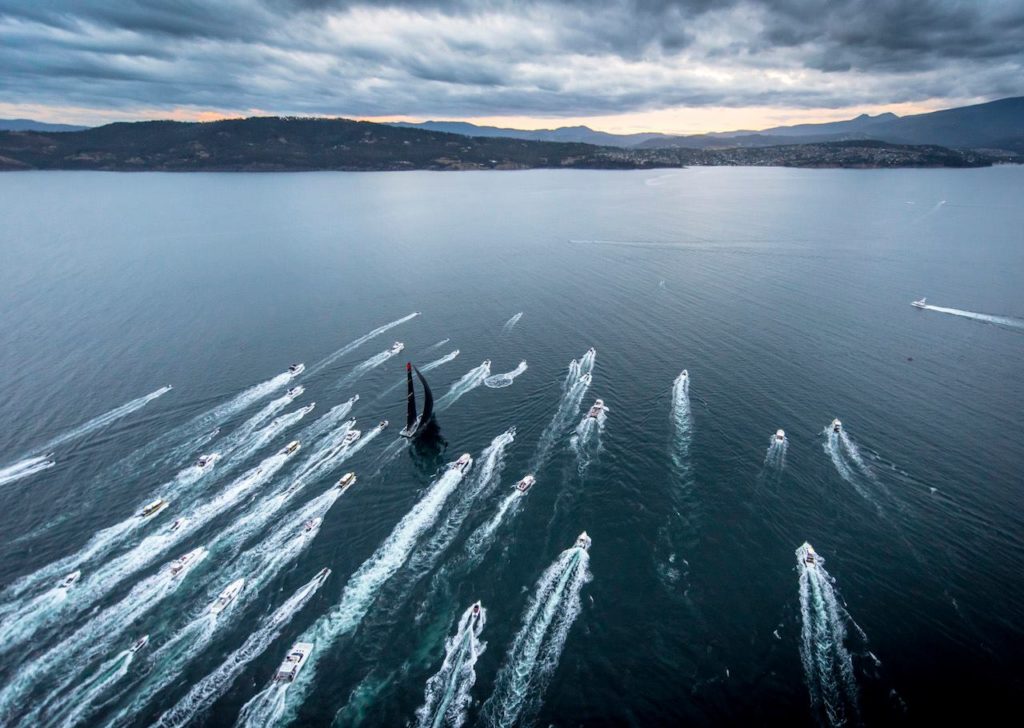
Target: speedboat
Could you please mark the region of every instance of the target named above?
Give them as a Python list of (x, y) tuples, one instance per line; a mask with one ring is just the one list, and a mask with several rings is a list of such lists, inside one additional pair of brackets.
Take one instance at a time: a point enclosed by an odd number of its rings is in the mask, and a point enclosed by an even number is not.
[(302, 385), (298, 385), (287, 390), (286, 395), (291, 398), (297, 397), (304, 392), (304, 388)]
[(330, 568), (325, 567), (318, 572), (315, 577), (319, 584), (322, 584), (325, 579), (329, 576), (331, 572)]
[(336, 484), (341, 491), (343, 493), (356, 482), (357, 478), (355, 472), (350, 472), (343, 475)]
[(469, 453), (463, 453), (456, 461), (450, 465), (451, 469), (460, 471), (464, 475), (472, 464), (472, 459)]
[(304, 363), (294, 363), (289, 366), (288, 370), (289, 374), (293, 377), (297, 376), (302, 373), (305, 369)]
[(157, 498), (144, 506), (141, 511), (140, 516), (144, 518), (152, 517), (168, 507), (169, 502), (162, 498)]
[(176, 577), (185, 573), (206, 555), (206, 549), (201, 546), (183, 555), (171, 563), (170, 570), (171, 577)]
[(211, 605), (209, 610), (211, 614), (215, 615), (219, 614), (232, 603), (241, 591), (245, 583), (245, 578), (241, 578), (228, 585)]
[(471, 628), (475, 629), (476, 625), (481, 617), (482, 610), (481, 608), (482, 606), (480, 601), (476, 601), (472, 606), (472, 610), (471, 614), (470, 623)]
[(312, 533), (318, 529), (322, 523), (322, 518), (316, 517), (305, 521), (303, 528), (303, 533), (306, 534)]
[(836, 433), (840, 433), (842, 429), (842, 425), (841, 421), (837, 418), (832, 420), (831, 427), (832, 432)]
[(189, 523), (187, 518), (178, 518), (173, 522), (169, 528), (170, 532), (175, 532), (182, 528), (185, 524)]
[(805, 552), (803, 558), (803, 562), (809, 567), (816, 567), (818, 556), (813, 548), (809, 543), (805, 543)]
[(59, 584), (57, 588), (67, 589), (77, 583), (80, 578), (81, 574), (80, 570), (75, 570), (64, 577)]
[(196, 467), (203, 469), (213, 465), (220, 457), (219, 453), (211, 453), (199, 456), (196, 462)]
[(389, 421), (385, 419), (379, 422), (377, 428), (382, 431), (383, 430), (388, 427), (389, 423)]
[(129, 648), (129, 652), (132, 654), (136, 653), (147, 645), (149, 640), (149, 636), (148, 634), (141, 637)]
[(273, 678), (274, 682), (292, 683), (297, 677), (300, 671), (307, 661), (314, 647), (314, 643), (306, 642), (297, 642), (291, 648), (282, 662)]
[(575, 547), (580, 548), (584, 550), (589, 550), (592, 542), (586, 531), (583, 531), (577, 539), (574, 545)]
[(588, 386), (592, 383), (592, 375), (589, 373), (585, 373), (579, 377), (579, 382), (583, 383)]
[(607, 409), (602, 399), (596, 399), (594, 405), (590, 409), (587, 417), (596, 419), (603, 413), (607, 411)]
[(926, 298), (923, 298), (919, 300), (912, 301), (911, 305), (916, 308), (920, 309), (924, 309), (926, 306)]
[(395, 341), (389, 351), (393, 355), (400, 353), (404, 348), (404, 343), (399, 341)]
[(282, 449), (281, 454), (288, 455), (293, 454), (300, 449), (300, 444), (298, 440), (294, 440), (289, 443)]
[(775, 435), (775, 441), (780, 443), (785, 440), (785, 433), (783, 429), (778, 429)]
[(347, 432), (342, 441), (342, 445), (349, 445), (353, 443), (358, 440), (361, 436), (361, 431), (352, 429)]
[(300, 410), (304, 415), (314, 410), (316, 402), (312, 402), (307, 405)]
[(522, 493), (526, 493), (530, 487), (534, 485), (536, 481), (535, 477), (531, 474), (527, 474), (515, 484), (514, 488)]

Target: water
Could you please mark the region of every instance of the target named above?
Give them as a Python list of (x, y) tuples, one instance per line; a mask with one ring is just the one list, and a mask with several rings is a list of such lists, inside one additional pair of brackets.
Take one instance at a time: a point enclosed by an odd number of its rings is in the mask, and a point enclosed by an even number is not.
[[(264, 705), (305, 724), (408, 725), (449, 697), (450, 721), (474, 725), (513, 710), (539, 724), (787, 724), (978, 721), (1016, 707), (1024, 650), (1024, 520), (1021, 516), (1024, 319), (1024, 168), (975, 170), (692, 169), (648, 185), (658, 171), (243, 175), (36, 173), (0, 175), (1, 401), (0, 488), (0, 605), (6, 647), (0, 659), (0, 723), (63, 721), (83, 725), (234, 724), (299, 636), (318, 635), (313, 670)], [(404, 361), (428, 366), (444, 445), (439, 453), (394, 444), (404, 419)], [(560, 578), (559, 556), (584, 528), (595, 538), (585, 570), (571, 571), (561, 607), (547, 619), (540, 584)], [(450, 651), (469, 606), (479, 599), (487, 608), (486, 650)], [(180, 584), (161, 576), (168, 561), (201, 546), (210, 550)], [(203, 616), (224, 586), (243, 577), (247, 586), (215, 624)], [(806, 540), (827, 564), (814, 579), (806, 579), (793, 554)], [(476, 460), (463, 482), (442, 482), (441, 468), (464, 451)], [(611, 407), (604, 424), (580, 422), (596, 396)], [(480, 478), (493, 440), (513, 426), (515, 434)], [(167, 510), (142, 522), (138, 509), (157, 495), (170, 500)], [(330, 488), (349, 469), (359, 480), (340, 498)], [(192, 467), (198, 453), (223, 456), (202, 475)], [(347, 426), (364, 434), (347, 452), (337, 449)], [(525, 496), (511, 488), (528, 471), (538, 480)], [(283, 462), (274, 455), (293, 438), (303, 449)], [(292, 533), (314, 516), (323, 519), (304, 540)], [(401, 355), (375, 360), (396, 339), (407, 345)], [(334, 572), (321, 586), (303, 587), (324, 566)], [(56, 583), (75, 568), (80, 582), (64, 591)], [(151, 643), (128, 658), (127, 647), (146, 633)], [(296, 379), (284, 373), (293, 361), (308, 365)], [(841, 438), (826, 431), (835, 416), (844, 422)], [(174, 389), (126, 411), (170, 382)], [(911, 308), (924, 295), (934, 310)]]

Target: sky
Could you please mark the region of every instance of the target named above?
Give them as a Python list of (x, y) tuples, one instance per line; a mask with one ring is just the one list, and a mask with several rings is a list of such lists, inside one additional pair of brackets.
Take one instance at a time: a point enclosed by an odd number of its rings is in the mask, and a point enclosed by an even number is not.
[(93, 125), (114, 121), (164, 118), (200, 120), (257, 115), (337, 116), (375, 120), (457, 119), (518, 128), (545, 128), (581, 124), (618, 133), (649, 131), (680, 133), (764, 128), (783, 124), (844, 119), (863, 113), (916, 113), (1024, 94), (1024, 0), (326, 0), (0, 0), (0, 117)]

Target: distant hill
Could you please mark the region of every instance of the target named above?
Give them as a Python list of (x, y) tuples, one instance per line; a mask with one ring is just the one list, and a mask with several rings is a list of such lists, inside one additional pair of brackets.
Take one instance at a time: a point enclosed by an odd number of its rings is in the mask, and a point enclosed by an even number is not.
[(561, 127), (554, 129), (526, 130), (476, 125), (468, 122), (456, 121), (427, 121), (423, 122), (392, 122), (396, 126), (459, 134), (467, 136), (512, 138), (528, 140), (592, 144), (606, 146), (631, 147), (648, 140), (665, 136), (657, 133), (616, 134), (593, 130), (586, 126)]
[(62, 124), (57, 124), (42, 122), (26, 119), (0, 119), (0, 131), (32, 131), (55, 132), (69, 132), (85, 130), (90, 127)]
[(0, 131), (0, 170), (60, 169), (142, 171), (464, 170), (552, 168), (630, 169), (699, 165), (759, 165), (816, 167), (983, 166), (993, 163), (994, 156), (930, 146), (893, 145), (875, 140), (750, 148), (712, 149), (669, 148), (641, 149), (491, 137), (472, 137), (420, 129), (339, 119), (261, 117), (201, 123), (166, 121), (118, 123), (76, 132)]

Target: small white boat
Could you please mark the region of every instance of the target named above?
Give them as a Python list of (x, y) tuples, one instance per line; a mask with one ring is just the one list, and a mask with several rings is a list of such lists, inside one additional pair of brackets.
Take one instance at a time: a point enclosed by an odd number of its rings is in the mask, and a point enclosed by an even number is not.
[(298, 440), (294, 440), (289, 443), (282, 449), (281, 454), (288, 455), (292, 455), (300, 449), (300, 444)]
[(472, 459), (469, 453), (464, 453), (454, 462), (450, 466), (451, 469), (458, 470), (464, 475), (472, 464)]
[(144, 506), (141, 511), (140, 516), (144, 518), (148, 518), (154, 516), (169, 506), (169, 502), (162, 498), (157, 498)]
[(818, 557), (813, 547), (808, 543), (804, 543), (804, 551), (803, 562), (809, 567), (815, 567), (817, 564)]
[(80, 570), (75, 570), (64, 577), (57, 587), (63, 589), (68, 589), (78, 582), (81, 576)]
[(293, 377), (297, 376), (302, 373), (305, 369), (304, 363), (295, 363), (290, 365), (288, 369), (289, 374)]
[(196, 462), (196, 467), (202, 469), (206, 469), (212, 466), (220, 457), (219, 453), (212, 453), (199, 456)]
[(775, 440), (780, 443), (785, 441), (785, 433), (783, 429), (778, 429), (775, 435)]
[(129, 649), (129, 651), (132, 655), (136, 653), (145, 647), (148, 643), (149, 639), (149, 635), (147, 634), (138, 639)]
[(173, 522), (169, 528), (170, 532), (176, 532), (189, 522), (187, 518), (178, 518)]
[(920, 309), (924, 309), (926, 306), (926, 298), (923, 298), (919, 300), (912, 301), (911, 305), (916, 308)]
[(836, 433), (840, 433), (842, 429), (842, 425), (841, 421), (837, 418), (835, 418), (830, 425), (832, 432)]
[(525, 493), (535, 484), (536, 480), (532, 474), (527, 474), (515, 484), (514, 488), (520, 492)]
[(307, 661), (314, 647), (314, 643), (304, 642), (296, 642), (288, 652), (278, 669), (273, 679), (276, 682), (292, 683), (297, 677), (300, 671)]
[(206, 554), (206, 549), (201, 546), (183, 555), (171, 563), (170, 570), (171, 577), (177, 577), (186, 573), (200, 561)]
[(343, 475), (336, 484), (341, 491), (343, 493), (356, 482), (357, 478), (355, 472), (350, 472)]
[(481, 608), (482, 606), (480, 601), (476, 601), (472, 606), (472, 610), (470, 624), (471, 629), (475, 630), (481, 616)]
[(404, 348), (404, 343), (399, 341), (395, 341), (389, 351), (393, 355), (400, 353)]
[(287, 390), (286, 396), (293, 398), (300, 396), (304, 392), (304, 388), (302, 385), (298, 385)]
[(589, 373), (585, 373), (579, 377), (579, 382), (583, 383), (588, 386), (592, 383), (592, 375)]
[(318, 517), (315, 517), (308, 520), (304, 523), (303, 530), (303, 534), (308, 534), (316, 532), (319, 528), (322, 523), (322, 518)]
[(382, 431), (388, 427), (389, 423), (390, 422), (386, 419), (379, 421), (377, 428), (378, 430)]
[(594, 405), (590, 409), (588, 413), (588, 418), (592, 418), (596, 419), (600, 417), (601, 414), (607, 411), (607, 408), (602, 399), (596, 399)]
[(245, 578), (241, 578), (228, 585), (211, 605), (209, 610), (211, 614), (217, 615), (224, 611), (235, 599), (241, 591), (245, 583)]
[(347, 432), (342, 441), (342, 445), (350, 445), (356, 441), (361, 437), (361, 431), (359, 430), (352, 429)]
[(584, 550), (589, 550), (591, 545), (592, 541), (586, 531), (585, 531), (580, 534), (575, 543), (574, 546), (578, 548), (582, 548)]
[(482, 362), (482, 366), (488, 370), (489, 371), (492, 363), (490, 359), (486, 359)]

